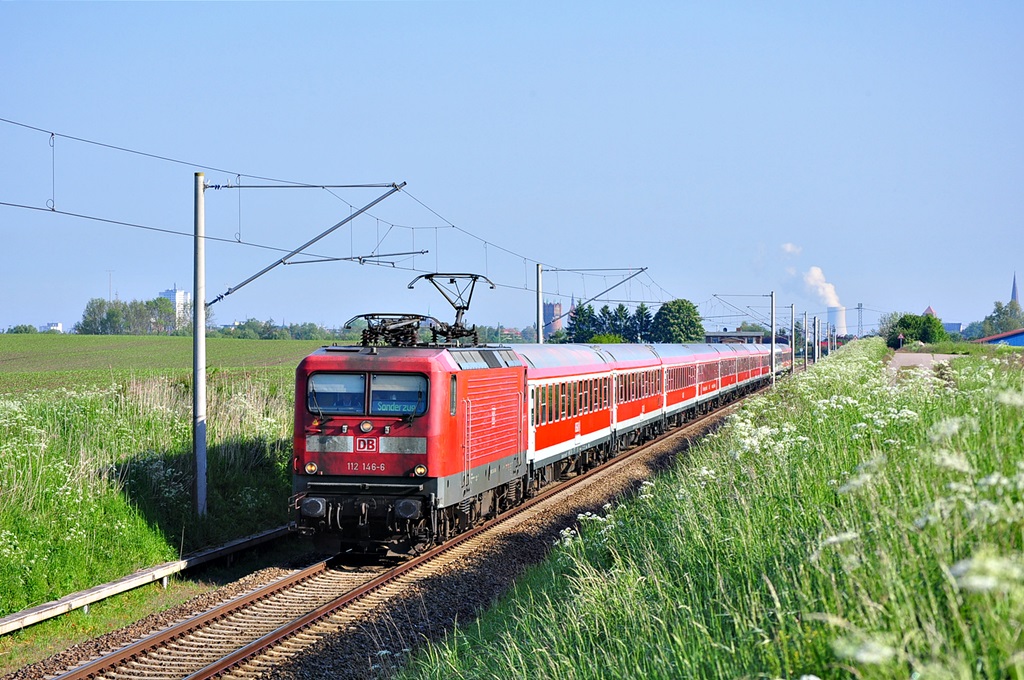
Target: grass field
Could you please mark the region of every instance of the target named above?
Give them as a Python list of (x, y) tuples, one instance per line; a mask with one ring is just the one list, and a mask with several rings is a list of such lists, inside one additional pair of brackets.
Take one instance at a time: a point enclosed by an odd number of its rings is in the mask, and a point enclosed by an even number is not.
[(287, 519), (295, 365), (320, 342), (209, 340), (208, 347), (208, 514), (201, 518), (192, 511), (191, 338), (30, 335), (0, 335), (0, 508), (0, 616), (45, 602), (203, 547), (284, 523)]
[[(490, 612), (413, 657), (402, 678), (551, 678), (1020, 678), (1024, 673), (1024, 378), (1019, 354), (999, 358), (965, 357), (934, 369), (889, 373), (880, 338), (852, 343), (810, 370), (747, 404), (723, 429), (694, 449), (676, 470), (645, 484), (639, 496), (601, 516), (580, 516), (578, 526), (566, 528), (549, 561), (530, 572)], [(403, 656), (398, 650), (380, 650), (381, 663)]]
[[(86, 336), (51, 334), (0, 334), (0, 394), (51, 388), (77, 388), (106, 385), (132, 376), (159, 375), (191, 375), (192, 361), (192, 339), (187, 337), (143, 336)], [(258, 341), (212, 338), (207, 341), (207, 366), (210, 373), (260, 368), (278, 368), (292, 371), (301, 359), (323, 343), (319, 341), (272, 340)]]

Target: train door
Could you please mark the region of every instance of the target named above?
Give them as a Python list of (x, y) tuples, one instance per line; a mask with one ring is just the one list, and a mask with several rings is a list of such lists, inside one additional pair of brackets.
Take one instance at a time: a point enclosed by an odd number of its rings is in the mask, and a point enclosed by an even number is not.
[(461, 477), (462, 495), (463, 499), (469, 494), (471, 482), (471, 459), (473, 438), (472, 427), (472, 402), (467, 398), (461, 400), (459, 412), (459, 428), (462, 438), (462, 454), (461, 459), (462, 472)]
[(528, 409), (528, 430), (527, 451), (531, 452), (528, 456), (532, 458), (532, 454), (536, 449), (536, 430), (538, 423), (538, 387), (529, 388)]
[(609, 405), (610, 413), (610, 424), (612, 432), (615, 433), (617, 421), (618, 397), (618, 384), (621, 379), (614, 371), (609, 379), (610, 385)]

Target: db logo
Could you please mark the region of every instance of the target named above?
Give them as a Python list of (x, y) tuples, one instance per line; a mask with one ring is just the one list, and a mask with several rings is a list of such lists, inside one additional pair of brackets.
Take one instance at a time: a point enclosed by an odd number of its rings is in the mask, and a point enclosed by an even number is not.
[(378, 449), (378, 440), (375, 438), (366, 437), (364, 438), (356, 438), (355, 441), (356, 446), (355, 447), (356, 452), (364, 452), (375, 453)]

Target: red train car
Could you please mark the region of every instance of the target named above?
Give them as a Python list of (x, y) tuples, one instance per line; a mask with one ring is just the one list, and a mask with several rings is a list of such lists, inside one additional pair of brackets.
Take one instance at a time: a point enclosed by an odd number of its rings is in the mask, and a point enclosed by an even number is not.
[[(430, 545), (518, 503), (544, 485), (598, 464), (620, 451), (761, 385), (770, 378), (770, 346), (723, 345), (519, 345), (507, 347), (324, 347), (303, 360), (297, 368), (293, 470), (297, 530), (316, 537), (321, 549), (408, 552)], [(792, 363), (785, 348), (777, 350), (777, 371)]]

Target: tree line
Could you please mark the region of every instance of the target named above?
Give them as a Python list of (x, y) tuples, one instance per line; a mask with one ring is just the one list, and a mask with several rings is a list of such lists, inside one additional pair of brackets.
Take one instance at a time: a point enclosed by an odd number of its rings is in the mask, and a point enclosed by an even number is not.
[(879, 322), (879, 335), (885, 338), (888, 346), (895, 349), (911, 342), (919, 341), (928, 344), (950, 340), (974, 340), (1024, 328), (1024, 314), (1019, 303), (1013, 300), (1006, 304), (996, 301), (992, 313), (980, 321), (974, 322), (965, 327), (962, 333), (950, 333), (945, 330), (940, 319), (930, 315), (919, 315), (895, 312), (882, 315)]
[(606, 304), (596, 313), (591, 305), (580, 305), (570, 312), (565, 330), (553, 333), (550, 342), (590, 343), (668, 343), (703, 342), (705, 333), (698, 310), (691, 301), (683, 299), (676, 299), (662, 305), (655, 314), (642, 302), (631, 314), (623, 303), (612, 309)]
[[(703, 342), (704, 330), (696, 306), (688, 300), (677, 299), (663, 304), (655, 314), (642, 302), (632, 313), (621, 303), (613, 309), (606, 305), (595, 311), (592, 305), (578, 305), (569, 315), (565, 329), (552, 334), (548, 342), (594, 343)], [(73, 325), (72, 333), (92, 335), (192, 335), (191, 309), (177, 310), (171, 300), (162, 297), (147, 301), (126, 301), (95, 298), (88, 301), (80, 321)], [(364, 323), (359, 319), (351, 329), (328, 329), (313, 323), (277, 325), (272, 319), (264, 321), (253, 319), (226, 327), (214, 327), (212, 315), (208, 315), (207, 336), (243, 339), (285, 339), (359, 341)], [(491, 343), (536, 342), (536, 325), (518, 329), (500, 326), (478, 326), (480, 342)]]

